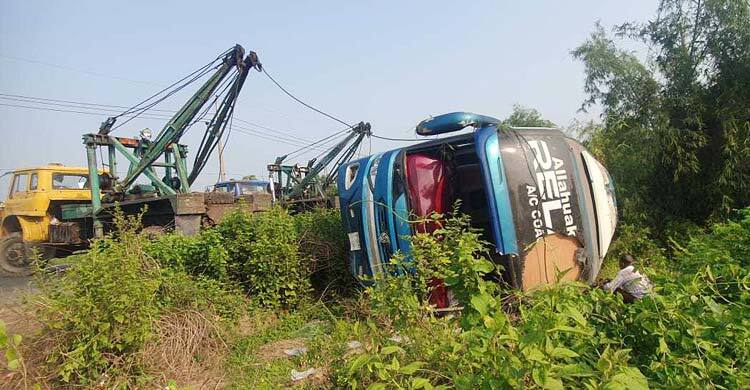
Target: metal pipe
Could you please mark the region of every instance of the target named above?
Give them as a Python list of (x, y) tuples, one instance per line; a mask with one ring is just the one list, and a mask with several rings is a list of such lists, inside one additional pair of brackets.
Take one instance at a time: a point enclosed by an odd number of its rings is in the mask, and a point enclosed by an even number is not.
[(117, 178), (117, 169), (116, 154), (116, 150), (114, 146), (114, 145), (109, 144), (108, 147), (109, 173), (112, 178), (115, 179)]
[(274, 206), (277, 202), (276, 195), (276, 190), (275, 192), (276, 187), (274, 182), (274, 178), (273, 173), (269, 173), (269, 183), (272, 196), (272, 204), (274, 204)]
[(172, 153), (174, 153), (170, 150), (166, 150), (164, 154), (165, 166), (166, 164), (165, 171), (165, 177), (169, 180), (171, 181), (172, 177), (172, 170), (170, 167), (172, 164)]
[(91, 140), (86, 140), (86, 144), (89, 176), (89, 185), (91, 194), (92, 216), (95, 237), (104, 237), (103, 226), (97, 215), (102, 208), (101, 203), (100, 183), (98, 173), (98, 166), (96, 156), (96, 144)]

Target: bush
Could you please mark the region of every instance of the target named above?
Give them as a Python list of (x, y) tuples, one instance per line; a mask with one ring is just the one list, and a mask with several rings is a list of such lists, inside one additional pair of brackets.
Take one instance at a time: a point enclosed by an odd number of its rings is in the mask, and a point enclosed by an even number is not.
[[(90, 250), (74, 259), (75, 266), (59, 277), (39, 275), (41, 293), (36, 299), (37, 314), (43, 326), (39, 344), (49, 348), (35, 353), (45, 355), (51, 379), (65, 383), (88, 386), (106, 386), (133, 385), (148, 380), (142, 357), (143, 348), (153, 338), (155, 325), (161, 317), (187, 311), (198, 313), (207, 318), (231, 322), (240, 316), (243, 298), (225, 282), (214, 279), (192, 277), (185, 270), (204, 270), (197, 261), (202, 248), (206, 247), (206, 237), (188, 238), (174, 235), (161, 237), (157, 242), (150, 243), (138, 232), (140, 225), (138, 216), (125, 217), (118, 212), (115, 219), (117, 227), (116, 234), (94, 241)], [(221, 267), (214, 267), (208, 275), (222, 279)], [(156, 254), (160, 262), (149, 254)]]
[[(195, 237), (187, 237), (176, 234), (165, 235), (146, 245), (148, 254), (158, 259), (159, 263), (172, 269), (184, 271), (211, 289), (233, 289), (236, 285), (248, 293), (253, 302), (264, 307), (291, 307), (303, 300), (310, 289), (308, 258), (300, 256), (300, 245), (294, 219), (281, 208), (274, 208), (266, 212), (253, 215), (242, 210), (228, 214), (217, 226), (203, 231)], [(314, 239), (319, 243), (318, 248), (326, 244), (332, 251), (324, 261), (332, 261), (334, 251), (340, 251), (335, 235), (336, 220), (331, 212), (321, 212), (300, 220), (307, 229), (305, 243)], [(319, 251), (307, 248), (307, 253), (319, 255)]]
[(49, 351), (47, 361), (53, 368), (57, 377), (62, 381), (91, 386), (105, 373), (110, 377), (134, 374), (137, 353), (149, 337), (152, 323), (159, 313), (158, 293), (161, 282), (160, 269), (157, 263), (147, 256), (137, 232), (137, 219), (124, 217), (120, 213), (116, 217), (119, 238), (108, 237), (94, 242), (89, 252), (78, 256), (75, 267), (58, 280), (51, 279), (41, 284), (43, 293), (38, 314), (44, 326), (43, 332), (45, 337), (52, 339), (53, 348)]
[(189, 237), (178, 234), (167, 234), (145, 244), (146, 252), (161, 264), (170, 268), (183, 270), (189, 274), (204, 278), (208, 278), (223, 282), (229, 281), (228, 269), (229, 255), (224, 246), (223, 238), (217, 230), (207, 229), (195, 237)]
[(223, 244), (229, 256), (228, 271), (230, 278), (240, 284), (256, 304), (266, 307), (293, 307), (303, 300), (310, 289), (310, 283), (308, 277), (308, 268), (299, 255), (297, 234), (293, 218), (281, 208), (275, 207), (266, 212), (253, 215), (240, 211), (227, 215), (215, 229), (221, 235)]
[(714, 224), (704, 233), (691, 237), (671, 263), (680, 276), (657, 274), (653, 281), (661, 290), (660, 294), (652, 299), (636, 303), (631, 309), (631, 323), (624, 327), (624, 338), (648, 376), (656, 382), (669, 387), (710, 387), (743, 388), (750, 385), (750, 322), (747, 315), (750, 304), (750, 209), (744, 209), (737, 220)]
[[(750, 303), (750, 271), (747, 266), (750, 250), (750, 210), (745, 210), (739, 220), (713, 225), (707, 233), (693, 236), (672, 260), (676, 272), (659, 272), (652, 277), (659, 293), (631, 304), (625, 304), (618, 295), (577, 283), (563, 283), (524, 293), (508, 290), (498, 291), (481, 277), (469, 276), (470, 283), (452, 285), (458, 296), (466, 296), (460, 322), (447, 318), (420, 317), (420, 321), (395, 322), (389, 327), (371, 320), (351, 326), (351, 332), (365, 341), (366, 351), (357, 357), (342, 358), (332, 376), (338, 385), (415, 388), (447, 387), (466, 388), (647, 388), (649, 382), (670, 388), (744, 388), (750, 386), (750, 325), (747, 314)], [(467, 243), (476, 242), (470, 232), (454, 222), (447, 222), (437, 243), (425, 236), (428, 258), (437, 259), (439, 266), (429, 266), (436, 277), (449, 277), (451, 268), (460, 264), (482, 264), (471, 256), (455, 256), (463, 250), (441, 247), (440, 242)], [(372, 287), (376, 312), (396, 312), (423, 309), (399, 299), (386, 300), (381, 297), (414, 294), (413, 276), (402, 273)], [(654, 249), (653, 242), (633, 233), (630, 249)], [(400, 342), (392, 341), (393, 332), (406, 337)], [(422, 272), (423, 262), (417, 260), (417, 273)], [(485, 270), (480, 266), (476, 271), (480, 276)]]
[(431, 233), (418, 233), (411, 238), (411, 257), (417, 270), (416, 274), (420, 281), (422, 291), (429, 293), (428, 283), (432, 280), (442, 280), (446, 286), (450, 288), (461, 305), (468, 305), (471, 298), (478, 295), (495, 292), (497, 285), (483, 282), (490, 277), (498, 280), (500, 268), (489, 260), (488, 243), (481, 239), (481, 232), (471, 226), (470, 217), (459, 212), (460, 203), (454, 206), (453, 213), (449, 216), (435, 215), (431, 217), (438, 228)]
[(159, 292), (159, 302), (165, 307), (215, 314), (220, 319), (228, 323), (232, 323), (239, 319), (243, 312), (243, 306), (246, 302), (241, 290), (237, 287), (208, 278), (191, 276), (180, 270), (165, 270), (162, 276), (162, 281)]
[(383, 329), (392, 329), (396, 326), (404, 326), (417, 323), (423, 320), (428, 310), (428, 296), (429, 292), (425, 279), (406, 273), (402, 255), (398, 254), (386, 267), (385, 272), (376, 274), (373, 286), (366, 288), (361, 297), (366, 300), (371, 310), (367, 313), (370, 319), (375, 320)]

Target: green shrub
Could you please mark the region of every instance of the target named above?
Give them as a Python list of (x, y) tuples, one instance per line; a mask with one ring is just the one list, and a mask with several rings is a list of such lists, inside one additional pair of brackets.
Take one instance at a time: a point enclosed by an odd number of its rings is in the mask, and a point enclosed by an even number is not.
[[(440, 386), (463, 388), (647, 388), (649, 384), (671, 388), (747, 388), (750, 384), (750, 271), (747, 266), (750, 250), (750, 210), (745, 210), (739, 220), (714, 225), (705, 233), (692, 237), (670, 263), (675, 271), (660, 270), (653, 278), (657, 294), (627, 305), (617, 295), (578, 283), (562, 283), (526, 293), (498, 290), (481, 277), (485, 269), (481, 266), (468, 276), (469, 283), (453, 283), (454, 293), (468, 297), (460, 320), (420, 316), (422, 320), (394, 322), (391, 326), (369, 320), (351, 326), (351, 333), (364, 340), (367, 347), (362, 354), (340, 360), (332, 375), (336, 384), (357, 387), (429, 388)], [(449, 251), (455, 244), (476, 242), (467, 229), (456, 229), (455, 222), (437, 234), (441, 239), (434, 243), (426, 234), (423, 259), (435, 259), (437, 265), (428, 265), (435, 276), (450, 275), (446, 271), (459, 264), (466, 268), (482, 263), (469, 256), (456, 256), (461, 250)], [(402, 295), (414, 294), (414, 277), (402, 273), (372, 287), (371, 299), (377, 299), (376, 311), (407, 316), (406, 310), (423, 310), (417, 305), (406, 305)], [(651, 253), (654, 259), (662, 254), (648, 237), (628, 230), (631, 253)], [(396, 332), (409, 340), (395, 343), (389, 339)], [(417, 273), (426, 265), (419, 259)], [(441, 247), (441, 242), (451, 242), (453, 246)]]
[(308, 277), (308, 268), (299, 255), (297, 235), (293, 218), (281, 208), (276, 207), (254, 216), (241, 211), (226, 216), (216, 228), (229, 255), (228, 272), (230, 278), (240, 284), (249, 294), (251, 299), (258, 305), (268, 307), (284, 306), (291, 307), (301, 302), (311, 289)]
[(428, 293), (427, 282), (432, 279), (442, 280), (451, 290), (461, 305), (468, 305), (471, 298), (484, 293), (492, 293), (496, 290), (497, 284), (483, 283), (487, 277), (500, 277), (497, 273), (500, 269), (493, 262), (489, 261), (488, 243), (481, 239), (481, 232), (471, 226), (470, 217), (459, 212), (459, 206), (457, 202), (450, 216), (435, 215), (431, 217), (438, 228), (431, 233), (418, 233), (411, 238), (411, 257), (417, 270), (416, 274), (421, 284), (421, 290)]
[(747, 314), (750, 306), (750, 209), (745, 209), (738, 220), (714, 224), (704, 233), (691, 237), (671, 264), (679, 274), (658, 274), (653, 279), (661, 294), (651, 299), (642, 301), (630, 306), (631, 323), (625, 325), (623, 338), (634, 353), (649, 378), (668, 387), (704, 388), (709, 387), (744, 388), (750, 385), (750, 318)]
[[(146, 245), (148, 254), (158, 260), (160, 264), (177, 270), (181, 270), (207, 283), (209, 278), (226, 286), (238, 285), (247, 292), (255, 303), (263, 307), (294, 306), (305, 298), (310, 288), (309, 274), (312, 263), (319, 267), (321, 291), (329, 284), (343, 275), (342, 269), (333, 265), (334, 259), (342, 259), (346, 250), (342, 248), (342, 234), (340, 220), (333, 211), (325, 210), (312, 212), (293, 218), (280, 208), (275, 208), (255, 215), (241, 211), (230, 213), (216, 227), (205, 230), (195, 237), (187, 237), (176, 234), (165, 235)], [(302, 232), (303, 238), (298, 239), (298, 230)]]
[(404, 258), (398, 253), (386, 267), (385, 272), (376, 274), (373, 286), (366, 288), (362, 295), (362, 299), (366, 299), (371, 310), (369, 316), (384, 328), (391, 329), (395, 326), (403, 326), (415, 323), (423, 319), (428, 309), (428, 293), (427, 284), (423, 279), (405, 272)]
[[(198, 264), (203, 248), (209, 247), (207, 238), (213, 235), (190, 238), (174, 235), (163, 236), (155, 242), (149, 242), (138, 232), (140, 225), (138, 216), (125, 217), (118, 212), (115, 217), (117, 228), (115, 234), (94, 241), (89, 252), (75, 256), (73, 268), (59, 277), (40, 274), (38, 279), (41, 292), (36, 301), (37, 313), (43, 327), (41, 336), (43, 345), (49, 345), (50, 349), (44, 352), (52, 380), (70, 384), (92, 386), (102, 382), (103, 386), (134, 385), (147, 381), (141, 357), (142, 349), (152, 336), (155, 321), (165, 314), (177, 310), (192, 310), (228, 322), (235, 320), (241, 315), (243, 298), (229, 283), (216, 279), (226, 279), (220, 265), (208, 272)], [(208, 274), (202, 277), (188, 275), (188, 270), (197, 274)]]
[(192, 275), (224, 282), (229, 281), (228, 268), (229, 255), (225, 249), (223, 238), (219, 232), (213, 229), (208, 229), (193, 237), (189, 237), (178, 234), (167, 234), (145, 244), (148, 255), (156, 259), (161, 265), (183, 270)]
[(75, 267), (58, 279), (51, 279), (41, 284), (43, 293), (38, 317), (44, 325), (43, 334), (52, 340), (53, 348), (49, 351), (47, 359), (60, 381), (92, 385), (106, 372), (110, 377), (133, 374), (137, 353), (150, 335), (151, 325), (159, 312), (158, 293), (161, 281), (159, 265), (147, 256), (142, 245), (142, 238), (137, 233), (138, 218), (126, 218), (117, 213), (118, 238), (108, 237), (94, 242), (90, 251), (78, 257)]
[(4, 358), (4, 364), (9, 371), (23, 371), (24, 369), (23, 357), (20, 351), (21, 342), (23, 337), (19, 334), (14, 334), (8, 333), (5, 322), (0, 319), (0, 352)]

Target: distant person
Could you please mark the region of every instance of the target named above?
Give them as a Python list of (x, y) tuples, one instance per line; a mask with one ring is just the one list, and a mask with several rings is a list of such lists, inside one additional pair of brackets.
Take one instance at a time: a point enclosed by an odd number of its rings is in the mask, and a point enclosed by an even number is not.
[(650, 293), (652, 285), (648, 277), (635, 270), (633, 257), (630, 255), (622, 255), (619, 260), (620, 270), (614, 279), (604, 285), (604, 288), (610, 291), (619, 293), (623, 296), (623, 300), (627, 303), (631, 303), (638, 299), (642, 298)]

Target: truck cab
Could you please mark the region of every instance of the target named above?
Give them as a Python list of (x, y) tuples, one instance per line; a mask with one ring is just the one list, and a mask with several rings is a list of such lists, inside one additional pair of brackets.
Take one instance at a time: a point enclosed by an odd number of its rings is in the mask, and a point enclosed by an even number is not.
[(15, 170), (10, 175), (10, 184), (3, 212), (0, 216), (0, 270), (8, 274), (26, 273), (28, 269), (28, 253), (32, 247), (38, 249), (40, 254), (49, 256), (54, 254), (56, 246), (50, 242), (50, 227), (59, 223), (62, 219), (62, 206), (73, 204), (90, 204), (91, 196), (88, 180), (88, 169), (81, 167), (70, 167), (54, 163), (39, 167)]
[(342, 215), (350, 241), (350, 271), (364, 283), (381, 271), (396, 251), (409, 255), (409, 236), (418, 232), (430, 232), (435, 227), (408, 222), (435, 213), (450, 213), (455, 202), (460, 200), (460, 211), (471, 216), (473, 225), (483, 232), (484, 239), (492, 245), (491, 260), (503, 267), (503, 281), (514, 287), (527, 290), (562, 279), (594, 282), (613, 236), (617, 220), (617, 212), (613, 183), (606, 169), (577, 141), (552, 128), (510, 128), (502, 126), (498, 119), (469, 113), (450, 113), (423, 121), (417, 128), (418, 134), (431, 135), (452, 132), (471, 127), (474, 131), (436, 139), (365, 157), (342, 166), (337, 177)]

